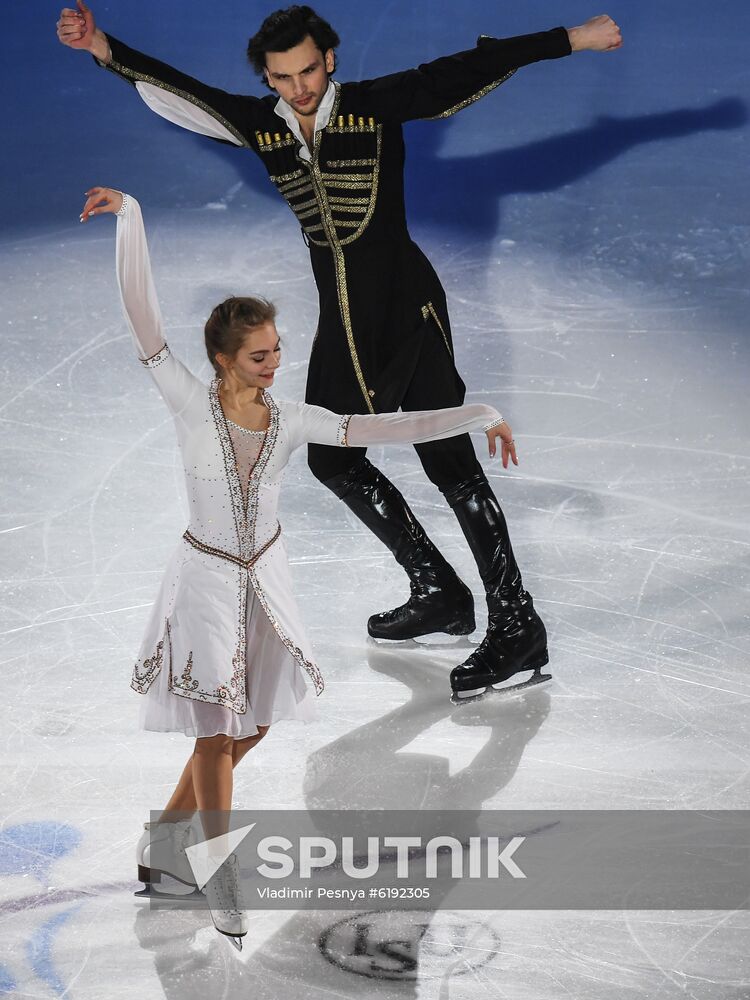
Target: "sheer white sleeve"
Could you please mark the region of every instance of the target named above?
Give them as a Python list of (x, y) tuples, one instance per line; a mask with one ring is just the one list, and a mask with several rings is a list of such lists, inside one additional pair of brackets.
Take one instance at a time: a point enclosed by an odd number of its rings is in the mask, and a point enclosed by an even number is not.
[(117, 226), (116, 261), (118, 281), (125, 317), (139, 357), (144, 363), (150, 363), (167, 349), (163, 328), (161, 313), (152, 275), (148, 247), (139, 203), (129, 195), (123, 195), (123, 205), (118, 213)]
[(333, 446), (347, 446), (346, 430), (350, 417), (346, 415), (340, 415), (316, 405), (297, 402), (287, 404), (287, 413), (291, 435), (291, 446), (296, 448), (304, 444), (319, 444)]
[(346, 431), (346, 444), (351, 447), (367, 447), (371, 445), (395, 443), (418, 444), (460, 435), (472, 431), (483, 431), (502, 422), (502, 417), (494, 407), (479, 403), (435, 410), (361, 415), (355, 414), (350, 417)]
[(213, 116), (191, 102), (160, 87), (140, 81), (134, 84), (140, 96), (149, 109), (163, 118), (179, 126), (194, 132), (240, 146), (241, 142)]
[(437, 410), (360, 415), (340, 415), (318, 406), (298, 402), (295, 407), (297, 419), (293, 434), (294, 448), (306, 442), (334, 446), (365, 447), (381, 444), (418, 444), (460, 435), (467, 432), (485, 430), (502, 422), (502, 417), (495, 408), (486, 404), (473, 404)]
[(161, 313), (152, 275), (148, 247), (139, 203), (131, 196), (124, 194), (122, 207), (117, 214), (116, 266), (121, 298), (127, 324), (141, 363), (150, 370), (161, 393), (174, 413), (183, 408), (200, 382), (172, 356), (164, 336)]

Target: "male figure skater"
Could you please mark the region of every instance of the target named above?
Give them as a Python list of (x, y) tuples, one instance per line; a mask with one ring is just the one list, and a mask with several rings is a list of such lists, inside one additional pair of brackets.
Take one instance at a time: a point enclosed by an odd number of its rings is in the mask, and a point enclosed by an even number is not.
[[(339, 37), (330, 25), (307, 6), (294, 6), (271, 13), (248, 43), (248, 60), (274, 94), (262, 98), (230, 94), (204, 84), (102, 33), (83, 0), (77, 0), (77, 10), (63, 9), (57, 26), (60, 42), (91, 53), (99, 64), (133, 84), (151, 109), (179, 125), (256, 153), (301, 225), (320, 296), (320, 319), (309, 362), (306, 400), (344, 414), (437, 408), (462, 404), (466, 389), (456, 369), (445, 295), (435, 271), (408, 234), (404, 204), (402, 123), (417, 118), (447, 118), (496, 88), (522, 66), (584, 50), (607, 52), (623, 44), (618, 26), (604, 14), (580, 26), (504, 39), (481, 36), (475, 47), (400, 73), (361, 82), (339, 83), (332, 80)], [(487, 596), (489, 619), (485, 639), (450, 675), (454, 696), (471, 696), (529, 669), (537, 673), (548, 660), (546, 631), (521, 580), (502, 513), (467, 436), (415, 446), (425, 471), (452, 507), (478, 566)], [(367, 459), (364, 449), (336, 449), (313, 445), (309, 451), (309, 468), (389, 549), (409, 576), (411, 595), (404, 605), (369, 618), (368, 633), (378, 639), (402, 640), (434, 632), (466, 635), (476, 628), (472, 595), (424, 532), (398, 490)]]

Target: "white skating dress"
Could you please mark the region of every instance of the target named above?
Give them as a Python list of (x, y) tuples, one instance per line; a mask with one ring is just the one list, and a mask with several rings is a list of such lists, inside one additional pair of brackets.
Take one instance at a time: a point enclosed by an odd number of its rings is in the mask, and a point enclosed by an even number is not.
[(309, 404), (277, 400), (265, 391), (262, 398), (268, 410), (268, 429), (252, 433), (226, 419), (219, 399), (219, 379), (206, 386), (176, 359), (165, 342), (140, 209), (136, 200), (127, 196), (117, 222), (117, 274), (127, 321), (140, 359), (151, 374), (173, 418), (183, 462), (191, 521), (170, 561), (148, 622), (130, 686), (142, 695), (141, 727), (155, 731), (177, 731), (196, 738), (224, 733), (237, 739), (257, 733), (257, 727), (286, 719), (310, 720), (315, 696), (324, 686), (304, 630), (292, 591), (291, 577), (277, 510), (283, 471), (294, 448), (310, 443), (345, 447), (392, 443), (422, 443), (481, 429), (502, 419), (494, 408), (483, 403), (425, 412), (343, 416)]

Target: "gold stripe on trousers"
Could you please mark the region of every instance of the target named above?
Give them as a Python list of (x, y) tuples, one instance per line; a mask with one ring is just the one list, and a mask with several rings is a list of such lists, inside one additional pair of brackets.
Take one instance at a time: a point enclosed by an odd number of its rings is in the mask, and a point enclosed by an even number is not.
[(440, 320), (432, 301), (428, 301), (421, 309), (423, 318), (426, 322), (431, 317), (437, 326), (442, 336), (449, 354), (453, 357), (453, 352), (450, 345), (444, 328)]

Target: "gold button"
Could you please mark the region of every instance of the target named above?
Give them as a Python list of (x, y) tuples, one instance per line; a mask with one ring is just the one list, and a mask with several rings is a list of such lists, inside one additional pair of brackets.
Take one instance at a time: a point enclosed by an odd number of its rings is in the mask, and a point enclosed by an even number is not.
[(375, 395), (375, 391), (371, 389), (369, 391), (368, 389), (368, 394), (372, 399)]

